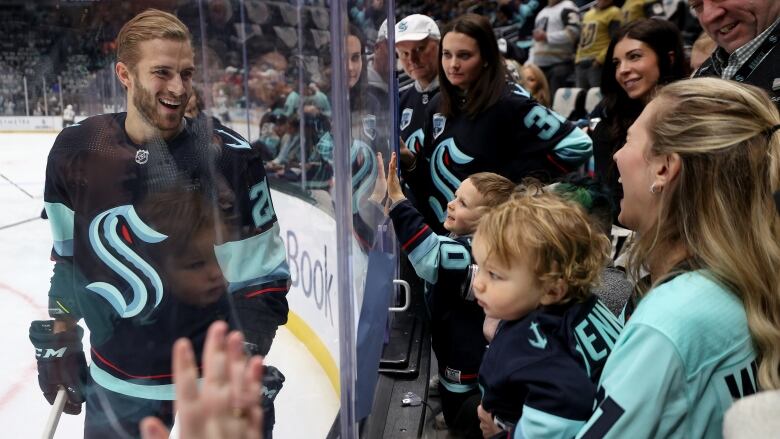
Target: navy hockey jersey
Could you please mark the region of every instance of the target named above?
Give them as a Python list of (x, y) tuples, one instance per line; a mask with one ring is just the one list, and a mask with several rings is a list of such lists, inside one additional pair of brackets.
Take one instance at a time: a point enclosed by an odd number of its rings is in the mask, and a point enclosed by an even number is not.
[(424, 221), (422, 216), (407, 199), (392, 207), (389, 214), (400, 242), (417, 274), (426, 282), (426, 301), (431, 317), (432, 346), (437, 357), (441, 385), (453, 392), (463, 393), (476, 388), (477, 375), (486, 344), (482, 329), (485, 316), (481, 307), (473, 300), (466, 299), (470, 284), (469, 269), (472, 263), (471, 248), (471, 237), (460, 237), (452, 238), (436, 235)]
[(423, 153), (419, 155), (415, 169), (406, 174), (410, 186), (414, 189), (419, 207), (429, 223), (442, 223), (446, 216), (446, 204), (454, 198), (455, 191), (464, 179), (477, 172), (494, 172), (517, 182), (528, 176), (534, 176), (546, 182), (572, 171), (589, 159), (592, 153), (592, 142), (588, 136), (564, 118), (533, 100), (525, 89), (515, 83), (508, 83), (505, 93), (499, 101), (471, 119), (463, 113), (447, 118), (438, 112), (440, 96), (434, 98), (426, 123)]
[(436, 79), (424, 90), (420, 89), (417, 82), (412, 83), (407, 89), (401, 91), (399, 96), (400, 122), (400, 137), (403, 139), (410, 151), (416, 155), (422, 150), (424, 143), (424, 129), (427, 115), (432, 107), (433, 98), (439, 93), (438, 80)]
[[(167, 143), (160, 138), (141, 145), (134, 144), (124, 131), (126, 113), (93, 116), (60, 132), (48, 157), (44, 200), (54, 239), (52, 255), (56, 262), (49, 295), (51, 317), (83, 318), (91, 332), (92, 362), (89, 372), (96, 383), (117, 393), (145, 399), (171, 400), (175, 397), (171, 380), (171, 346), (178, 337), (192, 338), (198, 359), (209, 323), (217, 319), (229, 319), (233, 326), (250, 324), (262, 341), (247, 336), (248, 341), (269, 345), (278, 325), (285, 323), (288, 310), (286, 295), (289, 276), (286, 257), (260, 155), (240, 135), (208, 118), (188, 119), (182, 132)], [(236, 306), (230, 307), (226, 295), (206, 305), (194, 305), (171, 293), (169, 279), (160, 262), (152, 257), (170, 237), (155, 230), (141, 212), (157, 195), (198, 191), (218, 208), (233, 232), (213, 245), (214, 255)]]
[(594, 295), (585, 302), (548, 306), (537, 309), (520, 320), (501, 322), (493, 340), (486, 352), (479, 373), (479, 381), (482, 394), (482, 406), (515, 437), (573, 437), (589, 418), (592, 412), (597, 383), (604, 365), (622, 329), (622, 324)]

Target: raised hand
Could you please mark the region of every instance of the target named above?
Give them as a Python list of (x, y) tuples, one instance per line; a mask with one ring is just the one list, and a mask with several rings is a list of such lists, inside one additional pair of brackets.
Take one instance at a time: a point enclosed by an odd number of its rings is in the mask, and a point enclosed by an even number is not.
[[(180, 428), (180, 437), (190, 439), (261, 439), (262, 412), (260, 404), (262, 359), (258, 356), (253, 357), (247, 362), (243, 347), (243, 335), (234, 331), (228, 335), (226, 322), (216, 321), (209, 327), (203, 354), (203, 384), (198, 388), (198, 370), (191, 343), (186, 339), (179, 339), (173, 346), (173, 370), (176, 398), (177, 422)], [(160, 419), (148, 416), (141, 423), (142, 439), (162, 439), (168, 437), (169, 432)]]
[(395, 152), (393, 152), (388, 166), (387, 177), (387, 189), (388, 197), (391, 203), (395, 203), (398, 201), (405, 199), (397, 173), (397, 158)]

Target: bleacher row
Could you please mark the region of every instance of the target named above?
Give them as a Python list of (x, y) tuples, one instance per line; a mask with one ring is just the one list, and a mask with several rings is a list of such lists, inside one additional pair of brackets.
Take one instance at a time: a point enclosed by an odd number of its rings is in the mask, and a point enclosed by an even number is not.
[(561, 88), (557, 90), (553, 98), (552, 109), (562, 116), (570, 120), (574, 121), (586, 118), (591, 114), (602, 99), (601, 91), (599, 87), (594, 87), (586, 90), (581, 88)]

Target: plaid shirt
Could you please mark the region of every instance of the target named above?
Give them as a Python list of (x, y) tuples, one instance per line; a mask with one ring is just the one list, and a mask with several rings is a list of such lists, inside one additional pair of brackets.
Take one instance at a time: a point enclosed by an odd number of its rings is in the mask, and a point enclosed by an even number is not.
[(736, 50), (730, 55), (723, 49), (718, 47), (712, 56), (713, 66), (716, 72), (719, 72), (722, 79), (732, 79), (735, 74), (750, 58), (769, 36), (780, 21), (779, 17), (773, 24), (752, 40)]

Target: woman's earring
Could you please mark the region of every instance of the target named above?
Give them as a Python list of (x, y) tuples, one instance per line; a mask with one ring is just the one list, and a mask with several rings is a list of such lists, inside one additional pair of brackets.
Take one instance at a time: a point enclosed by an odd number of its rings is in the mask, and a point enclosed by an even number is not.
[(653, 194), (657, 194), (662, 192), (662, 186), (656, 186), (656, 183), (652, 183), (650, 187), (649, 192)]

